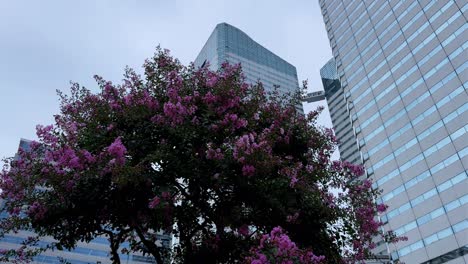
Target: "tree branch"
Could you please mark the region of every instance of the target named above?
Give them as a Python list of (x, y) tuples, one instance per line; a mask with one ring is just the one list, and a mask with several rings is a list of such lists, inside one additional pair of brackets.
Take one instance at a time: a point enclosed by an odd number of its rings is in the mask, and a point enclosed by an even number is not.
[(120, 243), (120, 238), (119, 240), (120, 234), (115, 239), (115, 235), (113, 232), (105, 230), (101, 231), (103, 232), (109, 236), (110, 246), (111, 252), (110, 250), (111, 256), (111, 260), (113, 264), (119, 264), (121, 263), (119, 253), (118, 255), (118, 250)]
[(142, 230), (139, 226), (135, 226), (135, 230), (142, 243), (143, 243), (146, 248), (150, 253), (156, 259), (157, 263), (158, 264), (162, 264), (163, 262), (163, 260), (159, 249), (155, 244), (150, 241), (147, 240)]

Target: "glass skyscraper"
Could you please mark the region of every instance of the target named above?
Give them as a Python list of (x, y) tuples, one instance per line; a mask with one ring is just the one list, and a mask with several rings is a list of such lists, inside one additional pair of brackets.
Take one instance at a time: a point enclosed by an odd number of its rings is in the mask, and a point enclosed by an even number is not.
[(408, 263), (468, 263), (468, 187), (467, 183), (468, 153), (468, 128), (467, 57), (467, 2), (446, 0), (403, 1), (383, 0), (319, 0), (334, 58), (341, 87), (337, 95), (342, 103), (336, 103), (337, 110), (330, 108), (330, 112), (343, 112), (349, 121), (338, 122), (335, 126), (352, 126), (354, 139), (347, 139), (357, 144), (369, 177), (373, 178), (376, 187), (383, 190), (381, 200), (389, 206), (389, 210), (380, 218), (384, 221), (386, 230), (395, 230), (398, 235), (408, 236), (408, 240), (394, 245), (378, 245), (374, 253), (390, 254), (393, 259)]
[[(265, 90), (272, 91), (275, 86), (279, 86), (279, 92), (284, 94), (289, 93), (293, 94), (299, 90), (297, 72), (295, 67), (256, 42), (246, 34), (239, 29), (226, 23), (219, 23), (216, 27), (200, 52), (195, 61), (195, 66), (199, 67), (209, 62), (211, 70), (218, 70), (225, 61), (231, 64), (236, 64), (240, 63), (247, 82), (253, 84), (260, 80), (264, 86)], [(301, 112), (303, 112), (302, 103), (295, 106)]]
[(321, 68), (320, 73), (324, 90), (324, 94), (329, 107), (330, 115), (336, 136), (339, 141), (338, 144), (341, 160), (349, 161), (354, 164), (361, 164), (361, 156), (359, 152), (351, 121), (349, 117), (346, 103), (343, 99), (344, 95), (336, 68), (336, 61), (332, 58)]

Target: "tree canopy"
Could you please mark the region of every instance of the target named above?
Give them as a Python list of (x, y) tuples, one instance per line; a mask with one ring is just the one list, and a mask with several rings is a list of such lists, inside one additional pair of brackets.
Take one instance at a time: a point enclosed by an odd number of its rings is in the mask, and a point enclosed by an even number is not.
[[(152, 255), (160, 264), (170, 260), (180, 263), (356, 263), (367, 257), (374, 246), (372, 238), (380, 233), (381, 224), (375, 216), (387, 207), (373, 203), (378, 192), (372, 189), (370, 180), (363, 177), (363, 167), (329, 159), (337, 144), (332, 131), (315, 125), (320, 109), (304, 115), (295, 109), (298, 98), (265, 92), (261, 84), (247, 85), (239, 65), (224, 64), (218, 71), (182, 65), (165, 50), (158, 49), (154, 56), (144, 62), (144, 75), (140, 76), (130, 69), (126, 69), (122, 83), (117, 85), (95, 76), (100, 89), (97, 94), (77, 84), (72, 84), (70, 96), (60, 93), (61, 111), (55, 117), (55, 125), (37, 127), (38, 142), (32, 142), (30, 151), (19, 151), (19, 159), (8, 159), (1, 175), (0, 187), (9, 217), (1, 220), (2, 234), (19, 228), (33, 230), (38, 236), (26, 242), (20, 250), (0, 250), (0, 259), (25, 261), (39, 251), (31, 247), (41, 236), (51, 236), (58, 241), (50, 247), (71, 249), (80, 241), (89, 241), (101, 235), (108, 237), (111, 246), (110, 257), (114, 263), (119, 263), (118, 248), (124, 241), (130, 241), (128, 252), (140, 251)], [(171, 251), (156, 243), (160, 230), (173, 234), (175, 243)]]

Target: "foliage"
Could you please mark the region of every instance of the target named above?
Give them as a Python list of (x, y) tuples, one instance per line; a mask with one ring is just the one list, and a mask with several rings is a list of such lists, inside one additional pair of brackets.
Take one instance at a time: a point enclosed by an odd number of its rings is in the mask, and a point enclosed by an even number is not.
[[(10, 219), (21, 219), (21, 227), (33, 230), (40, 236), (53, 236), (57, 241), (55, 248), (73, 248), (78, 241), (89, 241), (100, 235), (108, 236), (111, 246), (111, 260), (119, 264), (118, 249), (122, 242), (130, 240), (129, 252), (141, 251), (152, 255), (159, 263), (171, 259), (178, 263), (281, 263), (322, 263), (359, 262), (366, 257), (373, 246), (372, 237), (379, 234), (380, 223), (376, 220), (376, 213), (386, 210), (384, 205), (376, 206), (373, 202), (378, 192), (372, 190), (370, 180), (362, 180), (363, 168), (345, 162), (331, 161), (330, 156), (336, 146), (333, 132), (314, 125), (320, 109), (304, 116), (293, 107), (297, 102), (278, 95), (265, 93), (261, 84), (249, 86), (245, 83), (239, 65), (224, 64), (217, 73), (205, 68), (185, 67), (159, 48), (154, 57), (144, 63), (144, 79), (128, 68), (122, 84), (116, 85), (95, 76), (101, 92), (95, 93), (77, 84), (72, 84), (70, 97), (61, 93), (61, 113), (55, 116), (55, 125), (37, 127), (38, 142), (33, 143), (30, 151), (20, 151), (18, 160), (10, 160), (2, 173), (0, 186), (10, 217), (3, 220), (7, 232), (17, 227)], [(165, 251), (157, 242), (157, 229), (176, 235), (178, 241), (172, 252)], [(4, 259), (16, 254), (0, 252)]]

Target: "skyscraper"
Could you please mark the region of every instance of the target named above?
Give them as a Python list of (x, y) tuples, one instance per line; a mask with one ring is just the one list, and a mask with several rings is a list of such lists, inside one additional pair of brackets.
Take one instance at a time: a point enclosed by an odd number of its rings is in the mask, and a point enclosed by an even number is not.
[[(392, 258), (408, 263), (468, 263), (468, 251), (468, 189), (467, 185), (468, 151), (467, 133), (468, 129), (467, 56), (468, 40), (466, 11), (468, 7), (467, 1), (393, 1), (379, 0), (371, 1), (319, 0), (341, 85), (342, 94), (338, 94), (346, 107), (354, 136), (357, 141), (368, 175), (375, 180), (375, 186), (383, 190), (382, 201), (389, 205), (389, 210), (381, 218), (385, 223), (385, 230), (395, 230), (398, 235), (408, 236), (408, 241), (387, 247)], [(386, 250), (379, 245), (375, 254)]]
[[(350, 115), (349, 116), (350, 110), (347, 105), (337, 71), (335, 59), (332, 58), (321, 68), (320, 73), (324, 89), (325, 90), (308, 94), (305, 98), (305, 101), (310, 102), (317, 102), (326, 99), (329, 109), (330, 115), (334, 130), (335, 135), (338, 140), (338, 145), (340, 153), (340, 160), (347, 161), (356, 164), (362, 165), (362, 158), (355, 135), (356, 135)], [(373, 238), (376, 246), (374, 249), (374, 253), (379, 259), (375, 260), (378, 264), (388, 258), (388, 253), (387, 246), (381, 236)], [(365, 263), (374, 263), (369, 258)]]
[[(195, 66), (199, 67), (208, 62), (212, 70), (219, 69), (224, 62), (228, 62), (232, 64), (240, 63), (247, 82), (253, 84), (260, 80), (267, 91), (272, 91), (275, 85), (279, 86), (280, 93), (289, 93), (293, 94), (299, 90), (297, 72), (295, 67), (256, 42), (246, 34), (239, 29), (226, 23), (219, 23), (216, 27), (200, 52), (195, 61)], [(295, 106), (299, 111), (303, 112), (302, 103)]]
[(352, 124), (349, 115), (349, 110), (344, 99), (343, 89), (341, 89), (341, 84), (337, 73), (335, 60), (332, 58), (321, 68), (320, 73), (324, 90), (324, 94), (329, 107), (330, 115), (336, 136), (339, 141), (338, 145), (341, 159), (356, 164), (361, 164), (361, 158), (355, 138)]

